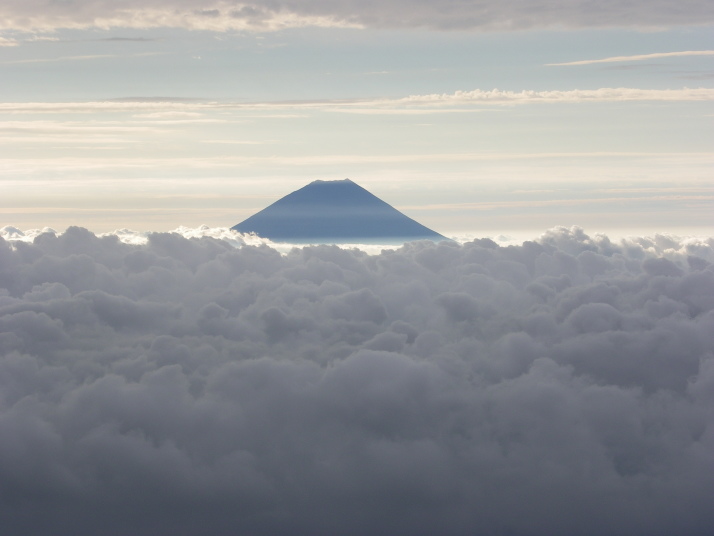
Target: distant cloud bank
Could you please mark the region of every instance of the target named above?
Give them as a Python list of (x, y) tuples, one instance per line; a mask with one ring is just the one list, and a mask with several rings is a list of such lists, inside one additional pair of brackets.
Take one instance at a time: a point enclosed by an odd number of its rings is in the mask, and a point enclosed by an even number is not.
[(615, 241), (574, 229), (552, 229), (536, 241), (505, 247), (485, 238), (461, 244), (419, 242), (370, 255), (360, 250), (325, 246), (279, 250), (221, 230), (202, 229), (140, 235), (125, 230), (100, 238), (81, 228), (35, 234), (32, 241), (19, 230), (4, 227), (0, 239), (0, 520), (4, 535), (37, 534), (341, 534), (448, 535), (503, 534), (558, 535), (707, 535), (713, 523), (714, 381), (714, 239), (642, 238)]
[(213, 31), (242, 30), (269, 31), (295, 27), (422, 28), (449, 30), (495, 31), (552, 28), (623, 27), (642, 27), (647, 28), (706, 24), (714, 21), (714, 10), (711, 3), (703, 0), (667, 0), (656, 2), (641, 0), (625, 0), (618, 2), (592, 2), (585, 0), (557, 0), (553, 2), (540, 2), (528, 0), (507, 0), (498, 2), (491, 0), (414, 2), (407, 0), (387, 0), (382, 2), (306, 0), (267, 1), (163, 0), (130, 0), (119, 3), (110, 0), (63, 2), (47, 2), (43, 0), (10, 1), (0, 7), (0, 28), (31, 31), (49, 31), (62, 28), (141, 28), (172, 27)]

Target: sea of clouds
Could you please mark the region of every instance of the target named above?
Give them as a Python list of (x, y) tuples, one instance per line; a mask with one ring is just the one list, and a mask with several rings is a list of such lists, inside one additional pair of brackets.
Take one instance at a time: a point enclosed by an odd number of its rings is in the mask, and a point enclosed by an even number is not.
[(503, 245), (491, 239), (441, 243), (419, 242), (377, 251), (333, 246), (279, 247), (223, 229), (180, 229), (173, 233), (118, 232), (99, 237), (82, 228), (26, 232), (6, 226), (0, 233), (0, 525), (3, 535), (238, 535), (701, 535), (710, 534), (714, 516), (714, 239), (655, 237), (614, 240), (560, 227), (519, 245)]

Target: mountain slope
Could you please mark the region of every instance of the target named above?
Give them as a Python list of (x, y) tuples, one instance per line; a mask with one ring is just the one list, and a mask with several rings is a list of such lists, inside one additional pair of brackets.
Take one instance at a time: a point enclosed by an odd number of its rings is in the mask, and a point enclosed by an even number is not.
[(274, 241), (297, 243), (395, 243), (425, 239), (439, 241), (448, 239), (403, 214), (349, 179), (334, 181), (315, 181), (279, 200), (235, 226), (231, 229), (245, 233), (252, 232)]

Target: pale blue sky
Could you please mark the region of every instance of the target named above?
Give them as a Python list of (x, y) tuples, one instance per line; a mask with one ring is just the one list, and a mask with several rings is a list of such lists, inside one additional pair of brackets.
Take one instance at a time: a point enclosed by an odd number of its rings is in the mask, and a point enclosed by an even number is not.
[[(412, 2), (396, 0), (373, 6), (357, 2), (284, 2), (282, 11), (258, 20), (231, 15), (227, 3), (169, 1), (123, 2), (121, 13), (111, 2), (46, 2), (36, 0), (0, 6), (0, 222), (24, 228), (78, 224), (98, 232), (122, 227), (164, 231), (182, 225), (230, 226), (311, 180), (351, 178), (411, 216), (443, 233), (541, 232), (555, 225), (581, 225), (591, 232), (690, 232), (714, 234), (712, 165), (714, 70), (711, 8), (704, 2), (623, 2), (627, 14), (588, 13), (580, 2)], [(296, 27), (267, 31), (275, 19)], [(493, 20), (485, 25), (481, 8), (492, 8)]]

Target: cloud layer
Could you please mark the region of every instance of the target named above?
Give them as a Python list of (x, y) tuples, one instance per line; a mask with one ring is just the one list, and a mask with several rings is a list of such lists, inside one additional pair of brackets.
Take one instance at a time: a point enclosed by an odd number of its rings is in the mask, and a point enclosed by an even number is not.
[(492, 0), (441, 0), (437, 1), (393, 0), (370, 2), (355, 0), (332, 2), (321, 0), (260, 0), (256, 1), (176, 0), (129, 0), (118, 2), (108, 0), (61, 2), (49, 2), (45, 0), (6, 0), (0, 10), (0, 28), (19, 30), (51, 30), (61, 28), (93, 28), (129, 27), (134, 28), (175, 27), (216, 31), (237, 30), (275, 30), (284, 28), (309, 26), (328, 27), (425, 28), (445, 30), (513, 30), (537, 28), (624, 27), (655, 27), (711, 23), (714, 19), (714, 7), (704, 0), (625, 0), (618, 2), (592, 2), (585, 0), (558, 0), (554, 2), (537, 0), (508, 0), (496, 2)]
[(546, 65), (551, 66), (568, 66), (585, 65), (603, 63), (615, 63), (622, 62), (645, 61), (655, 59), (659, 59), (677, 57), (700, 56), (709, 56), (714, 55), (714, 50), (700, 50), (696, 51), (683, 51), (645, 54), (628, 56), (618, 56), (599, 59), (583, 60), (561, 63), (551, 63)]
[[(536, 242), (502, 248), (488, 238), (461, 244), (416, 243), (374, 255), (332, 246), (304, 247), (282, 254), (268, 246), (248, 246), (207, 237), (187, 239), (177, 234), (150, 234), (145, 245), (124, 244), (115, 236), (98, 237), (79, 227), (61, 234), (43, 233), (30, 242), (0, 240), (0, 522), (4, 534), (377, 534), (663, 534), (705, 535), (714, 521), (711, 508), (714, 435), (714, 240), (679, 240), (665, 236), (614, 243), (602, 236), (591, 238), (579, 229), (553, 229)], [(21, 236), (7, 227), (7, 238)]]
[[(168, 97), (160, 100), (142, 99), (128, 101), (50, 102), (0, 102), (0, 113), (15, 114), (111, 113), (121, 112), (137, 114), (135, 119), (152, 118), (150, 114), (171, 119), (172, 114), (206, 113), (214, 111), (228, 111), (323, 110), (346, 113), (376, 114), (381, 113), (435, 113), (440, 111), (465, 112), (469, 110), (448, 108), (455, 106), (506, 106), (548, 103), (553, 104), (620, 102), (698, 102), (714, 100), (714, 88), (653, 89), (631, 88), (605, 88), (592, 89), (554, 90), (540, 91), (532, 90), (512, 91), (496, 89), (458, 90), (452, 93), (416, 94), (398, 98), (294, 101), (281, 101), (244, 103), (225, 101), (197, 101), (193, 102), (173, 101)], [(5, 130), (15, 127), (20, 123), (9, 123)]]

